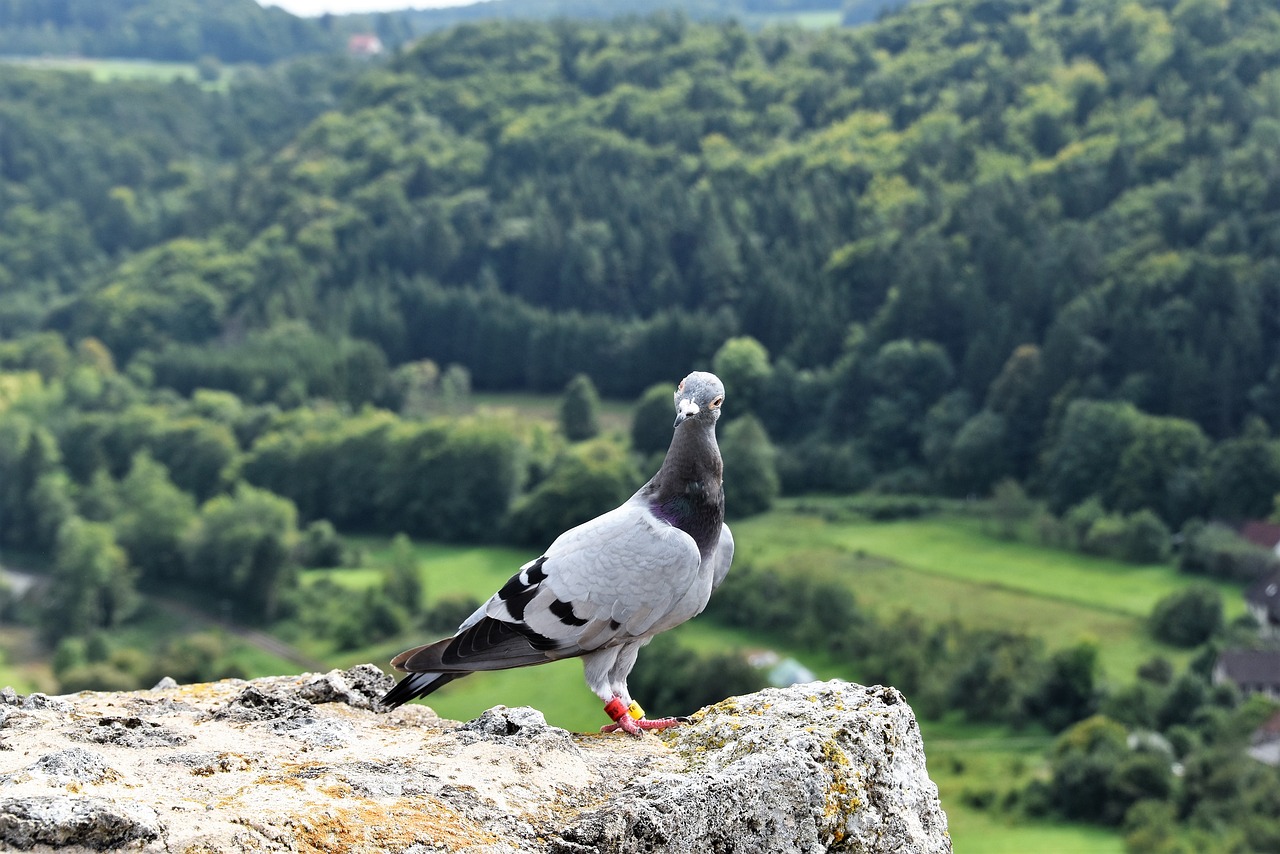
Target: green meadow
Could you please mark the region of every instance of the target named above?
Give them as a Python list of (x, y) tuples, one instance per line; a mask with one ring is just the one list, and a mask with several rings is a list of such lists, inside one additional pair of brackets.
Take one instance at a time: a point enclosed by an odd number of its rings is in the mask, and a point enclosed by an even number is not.
[(163, 82), (181, 80), (199, 84), (203, 87), (217, 89), (224, 87), (234, 70), (231, 66), (223, 67), (217, 81), (202, 82), (199, 68), (195, 62), (166, 62), (140, 59), (45, 56), (38, 57), (20, 56), (2, 56), (0, 62), (37, 70), (66, 71), (85, 73), (97, 82), (104, 82), (124, 80), (151, 80)]
[(135, 59), (120, 59), (69, 57), (24, 57), (11, 56), (0, 58), (4, 62), (36, 69), (85, 72), (98, 81), (121, 79), (157, 79), (161, 80), (184, 79), (194, 81), (198, 79), (198, 72), (195, 63), (163, 62)]
[[(1005, 629), (1041, 637), (1051, 649), (1091, 639), (1099, 643), (1104, 675), (1119, 682), (1130, 679), (1138, 665), (1158, 654), (1181, 664), (1188, 654), (1154, 641), (1145, 630), (1146, 617), (1160, 599), (1192, 581), (1169, 564), (1138, 566), (996, 537), (985, 531), (982, 520), (957, 514), (889, 522), (873, 522), (850, 516), (831, 521), (839, 508), (837, 498), (824, 503), (808, 500), (784, 502), (779, 510), (735, 524), (740, 559), (785, 572), (816, 574), (847, 583), (861, 605), (884, 617), (909, 610), (935, 621), (954, 619), (966, 625)], [(1223, 596), (1228, 620), (1245, 612), (1240, 587), (1216, 582)]]

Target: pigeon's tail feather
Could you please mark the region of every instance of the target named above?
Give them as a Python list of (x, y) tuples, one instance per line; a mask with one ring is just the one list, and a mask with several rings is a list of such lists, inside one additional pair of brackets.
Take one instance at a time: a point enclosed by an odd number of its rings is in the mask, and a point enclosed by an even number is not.
[(456, 638), (450, 637), (433, 643), (420, 646), (402, 652), (393, 658), (390, 663), (392, 667), (398, 670), (413, 672), (423, 672), (440, 668), (440, 660), (443, 652)]
[(532, 632), (522, 625), (515, 625), (486, 617), (467, 627), (455, 636), (404, 651), (391, 660), (392, 668), (410, 672), (409, 676), (399, 682), (382, 700), (383, 704), (393, 708), (414, 699), (428, 695), (449, 682), (476, 671), (500, 670), (545, 663), (557, 657), (555, 643)]
[(426, 696), (448, 683), (468, 673), (424, 673), (412, 673), (398, 683), (382, 698), (381, 703), (389, 708), (395, 708), (417, 698)]
[(486, 617), (450, 638), (403, 652), (392, 661), (393, 667), (412, 672), (465, 672), (499, 670), (544, 663), (564, 655), (555, 641), (537, 634), (522, 624), (514, 624)]

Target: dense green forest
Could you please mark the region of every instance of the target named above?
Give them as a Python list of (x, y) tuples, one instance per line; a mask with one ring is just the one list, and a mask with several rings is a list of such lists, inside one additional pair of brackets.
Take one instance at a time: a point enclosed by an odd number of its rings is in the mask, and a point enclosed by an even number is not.
[[(342, 73), (283, 70), (223, 96), (168, 87), (87, 86), (82, 80), (7, 70), (0, 158), (5, 222), (0, 327), (8, 338), (40, 330), (103, 342), (121, 368), (182, 393), (220, 387), (259, 403), (281, 399), (286, 383), (261, 380), (263, 351), (284, 322), (373, 353), (371, 377), (336, 395), (348, 404), (384, 403), (390, 368), (422, 359), (466, 366), (476, 389), (556, 390), (584, 370), (604, 395), (627, 397), (709, 358), (727, 338), (749, 335), (764, 346), (767, 363), (748, 399), (770, 434), (845, 488), (892, 476), (904, 487), (980, 494), (1010, 475), (1065, 509), (1095, 491), (1118, 510), (1152, 506), (1171, 526), (1197, 515), (1265, 516), (1277, 487), (1270, 462), (1248, 501), (1219, 492), (1220, 443), (1248, 433), (1263, 442), (1280, 419), (1276, 121), (1280, 19), (1266, 3), (989, 3), (925, 4), (870, 28), (813, 32), (699, 25), (675, 15), (623, 27), (573, 23), (468, 25), (425, 39), (387, 67)], [(306, 393), (334, 394), (287, 357), (273, 363)], [(1082, 443), (1099, 424), (1128, 439), (1100, 457)]]
[[(469, 23), (428, 35), (378, 65), (318, 55), (240, 71), (219, 87), (142, 80), (98, 83), (83, 75), (0, 65), (0, 547), (49, 574), (41, 601), (21, 606), (59, 657), (63, 687), (134, 684), (150, 672), (95, 648), (97, 631), (127, 622), (142, 591), (201, 591), (253, 622), (317, 619), (352, 637), (393, 635), (417, 598), (403, 572), (366, 596), (361, 622), (329, 620), (324, 588), (299, 586), (298, 568), (343, 562), (339, 533), (537, 545), (630, 494), (670, 437), (670, 384), (691, 368), (714, 368), (730, 391), (722, 433), (731, 513), (756, 513), (784, 494), (823, 492), (985, 497), (1018, 536), (1138, 563), (1176, 559), (1182, 571), (1242, 582), (1276, 569), (1272, 557), (1244, 548), (1224, 523), (1272, 515), (1280, 484), (1280, 50), (1280, 10), (1263, 0), (951, 0), (914, 4), (865, 28), (763, 28), (668, 13), (613, 22), (570, 20)], [(1240, 753), (1228, 735), (1260, 712), (1207, 682), (1217, 645), (1249, 630), (1223, 624), (1220, 603), (1199, 588), (1152, 614), (1152, 634), (1173, 646), (1204, 646), (1184, 675), (1154, 663), (1132, 688), (1104, 690), (1087, 646), (1051, 655), (1020, 638), (967, 627), (875, 624), (849, 607), (831, 651), (871, 659), (879, 676), (974, 717), (1062, 730), (1058, 781), (1024, 798), (1042, 812), (1117, 825), (1132, 805), (1136, 850), (1180, 850), (1156, 831), (1177, 820), (1208, 836), (1243, 803), (1262, 819), (1232, 830), (1242, 852), (1269, 846), (1274, 781), (1230, 765), (1244, 797), (1228, 810), (1201, 750)], [(1199, 766), (1192, 795), (1149, 760), (1120, 761), (1124, 727), (1158, 729)], [(563, 394), (558, 428), (471, 405), (492, 391)], [(747, 613), (778, 623), (768, 576), (747, 572), (727, 624)], [(933, 689), (899, 651), (967, 666)], [(284, 53), (238, 57), (260, 62), (309, 51), (318, 21), (271, 42)], [(600, 429), (598, 396), (628, 403), (630, 431)], [(57, 5), (92, 33), (95, 4)], [(32, 4), (0, 1), (0, 15), (31, 15)], [(889, 514), (917, 500), (885, 498)]]

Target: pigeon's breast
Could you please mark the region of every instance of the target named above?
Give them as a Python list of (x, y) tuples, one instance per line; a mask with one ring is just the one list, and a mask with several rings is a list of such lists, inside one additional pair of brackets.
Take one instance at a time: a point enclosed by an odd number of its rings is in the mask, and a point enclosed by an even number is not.
[(698, 489), (652, 503), (649, 508), (655, 517), (687, 533), (695, 542), (704, 560), (716, 547), (723, 522), (723, 510), (721, 505), (705, 500), (705, 490)]

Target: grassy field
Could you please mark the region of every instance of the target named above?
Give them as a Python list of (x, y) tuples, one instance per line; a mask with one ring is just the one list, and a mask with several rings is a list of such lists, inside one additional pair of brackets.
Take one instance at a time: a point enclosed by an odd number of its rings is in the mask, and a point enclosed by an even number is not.
[(837, 10), (828, 11), (820, 10), (816, 11), (767, 13), (749, 13), (744, 16), (746, 22), (754, 28), (782, 25), (788, 25), (797, 26), (804, 29), (826, 29), (840, 26), (843, 16), (841, 11)]
[(164, 82), (182, 80), (198, 84), (207, 89), (224, 90), (236, 72), (235, 66), (223, 66), (216, 80), (202, 81), (198, 66), (194, 63), (182, 62), (164, 62), (138, 59), (63, 57), (0, 56), (0, 63), (16, 65), (38, 70), (83, 72), (98, 82), (145, 79)]
[[(1051, 649), (1089, 639), (1099, 642), (1104, 673), (1113, 680), (1128, 681), (1139, 664), (1158, 654), (1181, 664), (1189, 654), (1155, 642), (1145, 631), (1145, 619), (1157, 601), (1192, 581), (1169, 565), (1139, 566), (997, 538), (985, 532), (979, 520), (951, 515), (890, 522), (871, 522), (853, 518), (830, 522), (831, 508), (810, 501), (785, 503), (780, 510), (735, 524), (740, 559), (782, 571), (821, 575), (848, 583), (863, 606), (884, 617), (908, 610), (934, 620), (955, 619), (968, 625), (1007, 629), (1042, 637)], [(1245, 611), (1240, 588), (1219, 583), (1229, 620)]]
[[(476, 392), (468, 398), (467, 408), (472, 412), (503, 411), (518, 413), (521, 418), (528, 420), (538, 420), (550, 425), (558, 424), (560, 397), (541, 394)], [(636, 402), (602, 399), (598, 411), (599, 427), (604, 432), (615, 432), (625, 435), (629, 433)]]
[(198, 80), (198, 71), (195, 63), (162, 62), (134, 59), (117, 59), (70, 57), (51, 57), (5, 56), (0, 58), (0, 62), (19, 65), (35, 69), (85, 72), (98, 81), (121, 79), (156, 79), (163, 80), (184, 79), (192, 81)]

